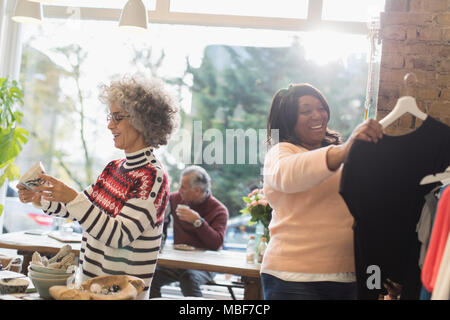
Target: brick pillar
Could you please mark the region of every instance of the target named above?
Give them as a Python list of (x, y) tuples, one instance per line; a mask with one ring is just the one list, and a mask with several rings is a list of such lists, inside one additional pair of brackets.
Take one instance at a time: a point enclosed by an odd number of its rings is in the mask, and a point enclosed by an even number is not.
[[(385, 11), (380, 14), (380, 35), (382, 42), (382, 50), (378, 99), (376, 118), (379, 120), (386, 116), (394, 107), (398, 98), (404, 95), (410, 95), (415, 97), (419, 108), (431, 116), (450, 126), (450, 0), (386, 0)], [(414, 120), (412, 116), (405, 115), (387, 128), (387, 133), (395, 135), (403, 134), (413, 130), (421, 124), (420, 119)], [(405, 87), (404, 76), (411, 72), (415, 73), (418, 80), (414, 86)]]

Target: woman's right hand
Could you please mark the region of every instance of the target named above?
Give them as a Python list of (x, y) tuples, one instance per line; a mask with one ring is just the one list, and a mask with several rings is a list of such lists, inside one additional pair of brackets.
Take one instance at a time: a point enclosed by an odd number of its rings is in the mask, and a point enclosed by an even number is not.
[(15, 186), (18, 188), (19, 200), (23, 203), (27, 203), (31, 202), (37, 205), (40, 205), (41, 199), (41, 195), (38, 193), (31, 190), (29, 190), (23, 186), (19, 184)]
[(339, 168), (346, 158), (349, 151), (351, 147), (356, 140), (360, 140), (377, 143), (383, 136), (383, 129), (380, 123), (373, 119), (368, 119), (368, 120), (360, 124), (355, 128), (350, 136), (347, 141), (343, 144), (338, 146), (334, 146), (328, 150), (327, 155), (327, 164), (329, 169), (333, 171)]

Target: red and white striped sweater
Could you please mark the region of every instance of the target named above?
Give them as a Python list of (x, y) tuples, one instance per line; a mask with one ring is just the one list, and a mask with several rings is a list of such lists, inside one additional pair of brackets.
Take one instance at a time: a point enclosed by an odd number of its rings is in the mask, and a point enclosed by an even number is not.
[(148, 299), (149, 290), (156, 264), (160, 246), (164, 212), (168, 202), (169, 190), (168, 176), (163, 166), (154, 156), (151, 148), (146, 148), (136, 152), (126, 155), (126, 159), (112, 161), (107, 165), (94, 184), (88, 187), (73, 200), (66, 204), (42, 200), (41, 205), (45, 213), (71, 219), (79, 222), (83, 229), (80, 257), (80, 264), (82, 268), (83, 280), (102, 275), (132, 275), (140, 278), (145, 281), (146, 287), (139, 299)]

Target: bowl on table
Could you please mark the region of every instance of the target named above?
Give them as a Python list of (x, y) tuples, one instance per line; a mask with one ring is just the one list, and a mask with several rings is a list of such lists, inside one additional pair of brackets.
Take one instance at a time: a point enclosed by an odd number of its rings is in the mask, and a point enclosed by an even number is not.
[(53, 286), (65, 286), (67, 282), (67, 279), (48, 279), (29, 276), (29, 277), (40, 296), (41, 297), (45, 299), (52, 299), (52, 298), (49, 292), (49, 288)]
[(73, 272), (69, 273), (65, 272), (66, 273), (49, 273), (41, 272), (34, 270), (30, 265), (28, 268), (28, 276), (31, 277), (35, 277), (43, 279), (66, 279), (73, 275)]
[(66, 273), (66, 269), (59, 269), (47, 267), (40, 265), (32, 263), (30, 263), (29, 268), (30, 268), (34, 271), (51, 274), (64, 274)]
[(22, 268), (22, 258), (18, 257), (8, 257), (1, 254), (0, 255), (0, 265), (2, 265), (2, 268), (9, 271), (16, 272), (20, 273)]
[(29, 283), (26, 279), (18, 278), (14, 278), (10, 279), (0, 279), (0, 294), (9, 294), (20, 293), (24, 293), (29, 285)]
[(47, 299), (52, 299), (48, 289), (53, 286), (61, 285), (65, 286), (67, 282), (67, 279), (73, 275), (75, 271), (69, 272), (65, 269), (59, 269), (51, 268), (35, 264), (30, 264), (28, 267), (28, 276), (34, 285), (37, 291), (42, 298)]

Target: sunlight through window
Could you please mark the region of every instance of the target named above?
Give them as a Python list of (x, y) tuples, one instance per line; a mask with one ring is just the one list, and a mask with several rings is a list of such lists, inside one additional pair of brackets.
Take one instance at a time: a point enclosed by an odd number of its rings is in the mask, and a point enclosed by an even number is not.
[[(127, 1), (128, 0), (56, 0), (47, 4), (52, 5), (64, 6), (79, 7), (105, 8), (118, 8), (122, 9)], [(156, 0), (142, 0), (148, 10), (155, 10), (156, 4)]]
[(307, 60), (310, 60), (317, 64), (322, 66), (334, 61), (343, 61), (344, 63), (348, 56), (352, 54), (367, 54), (369, 44), (368, 39), (364, 36), (339, 33), (324, 31), (317, 31), (315, 32), (305, 32), (300, 35), (300, 41), (305, 49), (305, 56)]
[(221, 0), (192, 0), (188, 1), (184, 0), (171, 0), (171, 11), (195, 13), (222, 14), (232, 15), (253, 16), (281, 17), (286, 18), (307, 18), (308, 0), (279, 0), (275, 1), (271, 0), (229, 0), (225, 1)]
[(366, 22), (375, 15), (379, 15), (380, 12), (384, 10), (385, 0), (338, 0), (340, 1), (332, 0), (323, 0), (323, 6), (322, 19), (326, 20), (347, 21), (357, 21)]

